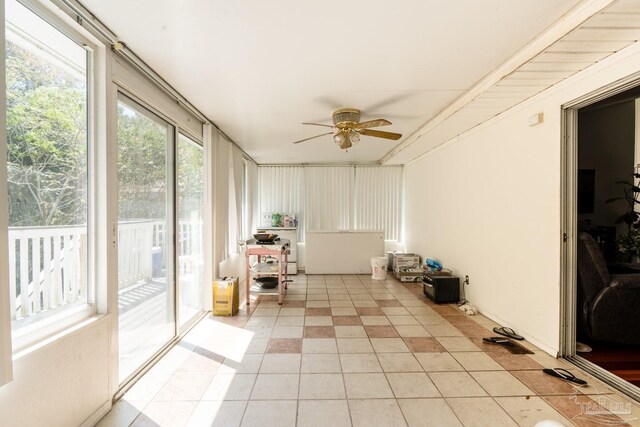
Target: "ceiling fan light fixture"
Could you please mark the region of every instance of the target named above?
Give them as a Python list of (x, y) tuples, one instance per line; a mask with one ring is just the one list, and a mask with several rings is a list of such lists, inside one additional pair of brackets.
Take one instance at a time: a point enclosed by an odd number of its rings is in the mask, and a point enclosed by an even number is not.
[(349, 133), (349, 138), (352, 143), (355, 144), (359, 142), (360, 140), (360, 134), (357, 132), (353, 130)]
[(342, 132), (344, 131), (340, 131), (336, 133), (335, 133), (333, 137), (335, 144), (341, 147), (345, 140), (345, 134)]

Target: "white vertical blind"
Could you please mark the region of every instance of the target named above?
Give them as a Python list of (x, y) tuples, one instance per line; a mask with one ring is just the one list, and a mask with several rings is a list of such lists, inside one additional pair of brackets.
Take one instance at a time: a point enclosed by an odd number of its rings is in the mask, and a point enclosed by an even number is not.
[(353, 167), (305, 167), (305, 210), (306, 230), (313, 231), (322, 231), (351, 230), (350, 214), (351, 200), (353, 188)]
[(304, 168), (299, 166), (265, 166), (259, 168), (260, 208), (260, 214), (265, 213), (278, 212), (291, 214), (296, 216), (298, 220), (298, 235), (301, 242), (304, 238), (305, 220)]
[(399, 240), (401, 233), (402, 201), (402, 167), (358, 166), (355, 169), (354, 216), (354, 230), (385, 230), (385, 240)]
[[(12, 355), (9, 295), (8, 254), (8, 210), (6, 201), (8, 197), (7, 188), (7, 162), (6, 125), (0, 125), (0, 200), (3, 200), (0, 204), (0, 386), (12, 381)], [(0, 117), (6, 118), (5, 103), (6, 91), (5, 68), (5, 43), (0, 43)], [(0, 34), (5, 34), (4, 7), (0, 7)]]

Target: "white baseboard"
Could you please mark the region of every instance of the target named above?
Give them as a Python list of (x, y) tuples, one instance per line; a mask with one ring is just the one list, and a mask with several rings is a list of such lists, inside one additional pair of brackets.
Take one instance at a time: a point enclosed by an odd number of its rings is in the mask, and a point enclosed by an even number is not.
[(101, 407), (85, 420), (79, 427), (93, 427), (110, 411), (112, 407), (112, 402), (110, 398), (108, 401), (104, 403)]

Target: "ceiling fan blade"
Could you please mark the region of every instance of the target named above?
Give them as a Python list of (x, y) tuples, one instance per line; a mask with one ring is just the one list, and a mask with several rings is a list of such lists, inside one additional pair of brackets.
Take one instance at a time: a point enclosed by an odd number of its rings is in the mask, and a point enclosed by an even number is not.
[(363, 129), (375, 127), (391, 125), (392, 123), (389, 121), (385, 119), (373, 119), (375, 120), (371, 120), (359, 123), (355, 125), (354, 126), (355, 129)]
[(333, 132), (327, 132), (329, 133), (325, 133), (307, 138), (303, 139), (293, 142), (293, 144), (297, 144), (303, 142), (313, 139), (318, 138), (324, 136), (333, 134)]
[(393, 140), (397, 140), (401, 138), (402, 136), (401, 134), (389, 132), (374, 130), (365, 129), (358, 131), (358, 132), (363, 135), (375, 137), (388, 139)]
[(316, 123), (303, 123), (301, 124), (307, 125), (311, 125), (327, 127), (332, 128), (335, 126), (331, 125)]

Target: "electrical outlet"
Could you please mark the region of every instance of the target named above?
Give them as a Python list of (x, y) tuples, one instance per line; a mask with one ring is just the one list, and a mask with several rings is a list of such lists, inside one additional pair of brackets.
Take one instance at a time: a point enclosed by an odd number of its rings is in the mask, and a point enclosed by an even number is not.
[(470, 284), (470, 280), (468, 275), (465, 275), (465, 279), (463, 283), (464, 284), (468, 285)]

